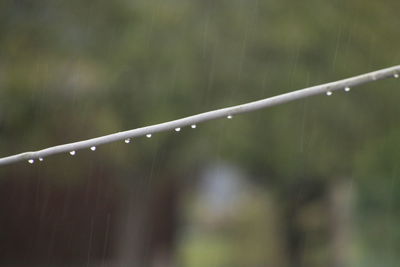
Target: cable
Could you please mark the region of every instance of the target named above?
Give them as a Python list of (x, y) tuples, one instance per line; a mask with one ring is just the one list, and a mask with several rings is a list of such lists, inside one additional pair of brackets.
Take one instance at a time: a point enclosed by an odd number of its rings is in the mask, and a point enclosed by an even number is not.
[(230, 119), (235, 115), (250, 112), (261, 109), (320, 94), (332, 95), (335, 90), (342, 90), (349, 92), (350, 88), (375, 81), (392, 77), (398, 78), (400, 73), (400, 65), (380, 70), (325, 84), (314, 86), (268, 98), (248, 103), (207, 112), (163, 123), (120, 132), (103, 136), (82, 141), (55, 146), (40, 150), (31, 152), (26, 152), (6, 157), (0, 158), (0, 165), (4, 165), (26, 160), (30, 163), (34, 163), (35, 160), (43, 161), (44, 158), (54, 154), (65, 153), (69, 153), (74, 156), (77, 150), (88, 149), (95, 151), (97, 146), (113, 142), (124, 140), (129, 143), (131, 138), (143, 136), (150, 138), (152, 134), (159, 132), (174, 130), (179, 131), (184, 127), (196, 128), (196, 125), (203, 122), (224, 117)]

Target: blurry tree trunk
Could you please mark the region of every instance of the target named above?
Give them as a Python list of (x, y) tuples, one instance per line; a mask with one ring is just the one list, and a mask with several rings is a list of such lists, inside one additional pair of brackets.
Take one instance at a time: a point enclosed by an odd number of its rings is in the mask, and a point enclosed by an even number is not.
[(352, 182), (344, 179), (336, 179), (331, 183), (329, 188), (330, 220), (331, 241), (332, 247), (332, 267), (346, 267), (351, 266), (351, 238), (352, 206), (352, 196), (353, 198)]
[(122, 207), (121, 214), (121, 225), (118, 249), (118, 266), (149, 267), (169, 267), (174, 266), (174, 257), (176, 238), (178, 201), (179, 191), (176, 180), (164, 177), (155, 181), (145, 180), (139, 183), (133, 182), (132, 186), (127, 189), (127, 203)]
[(337, 179), (330, 182), (321, 181), (316, 179), (300, 181), (293, 185), (288, 186), (281, 196), (282, 201), (285, 203), (283, 221), (282, 225), (283, 231), (286, 235), (286, 252), (288, 259), (288, 267), (304, 267), (321, 266), (344, 267), (350, 266), (351, 240), (351, 206), (352, 193), (351, 182), (343, 179)]
[(316, 180), (310, 179), (308, 180), (301, 180), (293, 184), (286, 187), (282, 192), (281, 199), (284, 204), (283, 208), (282, 225), (282, 232), (286, 238), (286, 250), (287, 262), (289, 267), (308, 267), (326, 265), (327, 261), (324, 257), (321, 257), (314, 252), (320, 251), (326, 242), (327, 231), (326, 223), (322, 215), (326, 210), (327, 203), (326, 200), (326, 186), (324, 182)]

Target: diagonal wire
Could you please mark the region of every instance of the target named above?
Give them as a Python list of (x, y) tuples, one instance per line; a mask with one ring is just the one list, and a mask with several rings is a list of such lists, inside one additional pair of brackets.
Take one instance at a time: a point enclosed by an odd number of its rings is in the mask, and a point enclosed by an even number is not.
[(179, 131), (181, 128), (189, 126), (195, 128), (197, 124), (203, 122), (224, 117), (230, 118), (234, 115), (250, 112), (261, 109), (320, 94), (324, 94), (331, 95), (333, 91), (340, 90), (348, 91), (353, 87), (372, 82), (393, 77), (398, 78), (400, 74), (400, 65), (391, 67), (325, 84), (310, 87), (264, 99), (252, 102), (211, 111), (167, 122), (120, 132), (86, 140), (51, 147), (36, 151), (22, 153), (6, 157), (0, 158), (0, 165), (4, 165), (26, 160), (32, 163), (37, 159), (42, 160), (46, 157), (56, 154), (70, 152), (73, 156), (76, 150), (91, 148), (94, 152), (96, 146), (118, 141), (143, 136), (151, 137), (154, 133), (173, 130)]

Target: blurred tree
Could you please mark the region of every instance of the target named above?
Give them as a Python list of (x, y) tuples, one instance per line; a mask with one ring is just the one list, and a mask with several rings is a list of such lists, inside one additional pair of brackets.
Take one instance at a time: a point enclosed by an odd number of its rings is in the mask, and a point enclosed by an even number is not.
[[(214, 1), (149, 0), (132, 2), (127, 0), (55, 1), (3, 0), (0, 4), (0, 145), (4, 155), (90, 137), (176, 118), (224, 106), (253, 100), (339, 78), (369, 71), (398, 63), (399, 21), (397, 12), (398, 2), (394, 0), (367, 3), (361, 0), (324, 2), (313, 0), (304, 2), (244, 0)], [(194, 177), (195, 171), (208, 162), (224, 158), (249, 170), (257, 182), (275, 189), (276, 203), (282, 203), (281, 227), (286, 234), (286, 249), (292, 266), (314, 266), (336, 261), (328, 254), (331, 230), (327, 221), (330, 216), (330, 193), (335, 182), (353, 178), (353, 173), (362, 173), (360, 184), (371, 184), (366, 187), (374, 189), (377, 182), (363, 172), (383, 162), (373, 154), (365, 161), (365, 152), (378, 140), (386, 140), (389, 133), (397, 129), (399, 108), (396, 102), (399, 91), (387, 90), (399, 85), (390, 81), (379, 83), (379, 91), (372, 85), (345, 96), (317, 97), (235, 118), (233, 122), (220, 121), (202, 125), (195, 131), (155, 136), (153, 141), (137, 140), (133, 149), (117, 144), (99, 148), (96, 154), (78, 151), (79, 161), (67, 159), (68, 155), (46, 159), (46, 164), (32, 171), (31, 166), (20, 165), (2, 168), (2, 177), (39, 177), (48, 183), (73, 184), (81, 187), (94, 176), (105, 175), (114, 180), (121, 193), (121, 202), (128, 203), (121, 216), (131, 222), (135, 232), (143, 230), (142, 235), (121, 233), (123, 257), (132, 260), (129, 249), (140, 251), (149, 247), (143, 240), (150, 240), (156, 225), (164, 223), (157, 215), (162, 209), (152, 208), (170, 198), (170, 210), (176, 209), (177, 201), (168, 197), (181, 191), (180, 181)], [(166, 231), (173, 235), (177, 219), (165, 216), (169, 226)], [(156, 252), (150, 250), (140, 261), (149, 262)], [(362, 203), (368, 203), (374, 194), (361, 194)], [(396, 151), (387, 151), (387, 158), (396, 159)], [(300, 222), (308, 214), (312, 222)], [(319, 215), (327, 219), (313, 224)], [(165, 195), (166, 199), (155, 200), (156, 195)], [(147, 221), (156, 216), (158, 221)], [(385, 171), (381, 176), (390, 177)]]

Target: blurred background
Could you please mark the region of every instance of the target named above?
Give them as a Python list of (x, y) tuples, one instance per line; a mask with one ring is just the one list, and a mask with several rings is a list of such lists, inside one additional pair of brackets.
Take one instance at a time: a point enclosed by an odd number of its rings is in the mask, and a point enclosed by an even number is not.
[[(101, 146), (95, 151), (80, 151), (73, 157), (68, 154), (52, 156), (32, 165), (25, 162), (0, 167), (0, 266), (138, 266), (142, 267), (263, 266), (303, 267), (324, 266), (341, 267), (400, 266), (400, 191), (400, 129), (399, 80), (390, 79), (351, 89), (350, 93), (338, 92), (329, 97), (322, 95), (247, 114), (200, 124), (196, 129), (183, 128), (181, 132), (155, 133), (151, 139), (139, 138), (128, 144), (121, 142)], [(304, 1), (260, 0), (54, 0), (1, 0), (0, 5), (0, 155), (4, 156), (85, 139), (171, 120), (231, 105), (239, 104), (379, 69), (400, 63), (400, 2), (396, 0), (367, 1), (361, 0)]]

